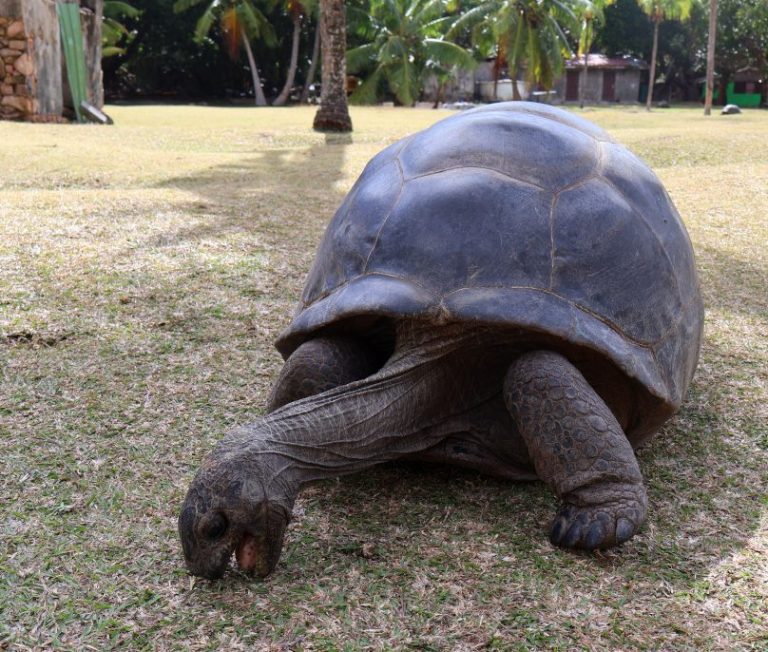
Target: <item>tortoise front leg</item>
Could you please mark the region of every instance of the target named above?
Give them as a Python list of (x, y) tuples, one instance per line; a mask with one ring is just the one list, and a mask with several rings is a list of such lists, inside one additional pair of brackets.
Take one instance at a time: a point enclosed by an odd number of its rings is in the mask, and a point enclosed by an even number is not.
[(576, 368), (562, 355), (547, 351), (536, 351), (522, 355), (512, 364), (505, 380), (504, 391), (505, 401), (527, 446), (538, 476), (549, 485), (563, 502), (551, 528), (550, 539), (554, 545), (589, 550), (614, 546), (626, 541), (638, 531), (646, 516), (647, 497), (634, 451), (613, 414)]
[(315, 338), (304, 343), (291, 354), (282, 369), (268, 399), (268, 412), (272, 412), (288, 403), (332, 389), (366, 377), (377, 371), (381, 364), (371, 347), (362, 341), (351, 337), (331, 336)]

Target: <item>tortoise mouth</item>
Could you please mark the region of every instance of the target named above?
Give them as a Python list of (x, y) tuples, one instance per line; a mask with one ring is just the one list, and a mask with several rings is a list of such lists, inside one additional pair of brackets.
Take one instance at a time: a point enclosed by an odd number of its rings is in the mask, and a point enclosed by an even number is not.
[(241, 537), (234, 550), (234, 554), (237, 565), (241, 570), (247, 573), (252, 573), (255, 569), (258, 562), (259, 550), (257, 537), (246, 531)]
[(246, 530), (240, 537), (234, 548), (234, 554), (236, 565), (242, 572), (262, 578), (266, 577), (274, 570), (279, 558), (282, 546), (282, 530), (273, 534), (278, 536), (271, 536), (265, 533), (254, 534)]

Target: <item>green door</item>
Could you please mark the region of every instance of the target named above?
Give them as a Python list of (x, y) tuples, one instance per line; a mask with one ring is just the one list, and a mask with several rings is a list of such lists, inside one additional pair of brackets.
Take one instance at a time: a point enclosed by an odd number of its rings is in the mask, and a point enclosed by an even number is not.
[(86, 122), (81, 110), (81, 102), (88, 101), (87, 88), (86, 65), (83, 44), (83, 38), (80, 19), (79, 4), (63, 2), (57, 2), (56, 6), (66, 65), (68, 81), (72, 96), (75, 111), (78, 122)]

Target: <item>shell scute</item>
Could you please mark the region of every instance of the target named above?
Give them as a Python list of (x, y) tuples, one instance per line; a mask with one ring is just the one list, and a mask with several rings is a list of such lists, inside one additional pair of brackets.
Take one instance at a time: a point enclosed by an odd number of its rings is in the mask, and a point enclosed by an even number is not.
[(648, 227), (639, 221), (633, 209), (623, 197), (601, 179), (593, 179), (586, 183), (566, 191), (559, 196), (554, 216), (554, 261), (552, 279), (552, 290), (590, 312), (594, 313), (630, 338), (644, 344), (651, 344), (660, 339), (670, 326), (670, 316), (679, 314), (681, 305), (675, 273), (658, 239), (648, 232)]
[(692, 247), (686, 231), (680, 229), (680, 217), (664, 187), (652, 171), (635, 156), (625, 148), (616, 144), (603, 144), (604, 174), (605, 180), (614, 186), (634, 209), (638, 219), (644, 221), (664, 250), (666, 257), (674, 263), (673, 268), (681, 296), (691, 296), (696, 290), (696, 273)]
[[(405, 183), (400, 199), (380, 231), (377, 244), (370, 255), (367, 270), (407, 278), (442, 295), (461, 287), (496, 285), (502, 286), (533, 285), (545, 287), (549, 279), (549, 213), (552, 197), (550, 193), (483, 170), (471, 168), (444, 172), (433, 176), (414, 179)], [(422, 215), (425, 219), (413, 219), (413, 215)]]
[(414, 136), (399, 154), (406, 180), (454, 168), (465, 169), (471, 167), (485, 168), (506, 175), (515, 180), (555, 191), (592, 174), (597, 164), (597, 143), (593, 137), (579, 130), (566, 127), (550, 119), (533, 114), (491, 111), (479, 111), (441, 122)]
[(398, 162), (391, 156), (388, 161), (383, 161), (365, 181), (357, 184), (347, 197), (335, 215), (318, 250), (316, 260), (323, 260), (323, 265), (314, 265), (301, 298), (305, 306), (365, 272), (368, 259), (376, 244), (379, 232), (386, 222), (402, 191), (402, 179)]

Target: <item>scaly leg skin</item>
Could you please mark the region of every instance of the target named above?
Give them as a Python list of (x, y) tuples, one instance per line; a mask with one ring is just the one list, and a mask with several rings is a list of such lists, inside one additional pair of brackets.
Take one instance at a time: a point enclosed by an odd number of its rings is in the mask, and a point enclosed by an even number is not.
[(288, 403), (332, 389), (366, 377), (375, 372), (381, 365), (373, 351), (361, 341), (352, 338), (336, 337), (319, 337), (302, 344), (291, 354), (283, 367), (268, 399), (268, 412), (272, 412)]
[(562, 503), (551, 529), (550, 542), (561, 547), (591, 550), (611, 547), (626, 541), (638, 531), (646, 516), (647, 497), (633, 449), (613, 414), (576, 368), (562, 355), (548, 351), (534, 351), (523, 355), (512, 364), (505, 380), (504, 391), (505, 401), (527, 446), (539, 477), (550, 485)]

